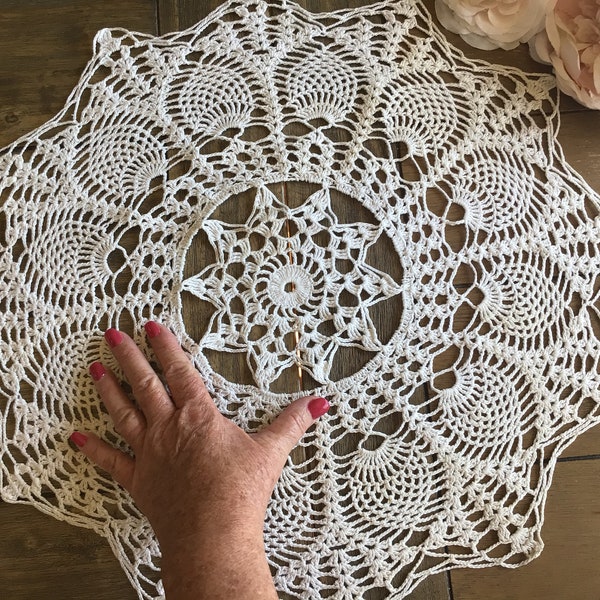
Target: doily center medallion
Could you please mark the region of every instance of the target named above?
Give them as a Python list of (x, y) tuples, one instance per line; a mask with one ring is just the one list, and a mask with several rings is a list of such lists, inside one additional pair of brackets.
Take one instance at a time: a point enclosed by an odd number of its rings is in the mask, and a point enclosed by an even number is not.
[[(234, 383), (250, 384), (276, 392), (289, 392), (292, 371), (312, 384), (319, 385), (351, 375), (382, 349), (399, 325), (402, 314), (402, 265), (391, 241), (373, 215), (356, 200), (334, 189), (300, 182), (287, 182), (270, 185), (260, 185), (228, 199), (191, 232), (182, 285), (182, 304), (197, 303), (201, 310), (184, 310), (184, 314), (196, 314), (193, 319), (183, 317), (188, 334), (197, 342), (214, 369), (229, 379), (237, 371)], [(242, 356), (237, 368), (228, 368), (226, 354)], [(353, 353), (354, 371), (348, 371), (348, 353)]]

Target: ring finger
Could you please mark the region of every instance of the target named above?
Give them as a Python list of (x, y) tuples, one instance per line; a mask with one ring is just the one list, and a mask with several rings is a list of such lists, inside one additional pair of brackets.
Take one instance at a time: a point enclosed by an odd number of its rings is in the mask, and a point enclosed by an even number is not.
[(137, 448), (141, 443), (146, 427), (146, 420), (143, 414), (135, 405), (125, 393), (115, 375), (100, 362), (94, 362), (89, 369), (97, 390), (114, 424), (116, 430), (132, 448), (135, 454)]

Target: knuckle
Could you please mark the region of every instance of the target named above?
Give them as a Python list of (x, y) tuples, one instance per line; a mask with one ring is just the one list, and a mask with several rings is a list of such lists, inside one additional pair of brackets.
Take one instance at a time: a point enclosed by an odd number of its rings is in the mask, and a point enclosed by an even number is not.
[(180, 360), (173, 360), (164, 366), (163, 373), (167, 381), (180, 382), (184, 382), (191, 378), (191, 371), (192, 369), (191, 364), (186, 361)]
[(154, 397), (164, 392), (164, 388), (158, 377), (154, 374), (148, 374), (137, 380), (133, 386), (134, 395), (137, 396), (150, 397)]
[(133, 433), (137, 429), (139, 422), (139, 414), (134, 408), (129, 407), (118, 410), (112, 417), (115, 429), (120, 435), (125, 435)]
[(189, 397), (197, 395), (200, 389), (197, 374), (191, 363), (183, 361), (175, 361), (163, 367), (163, 374), (170, 388), (177, 390), (178, 395), (185, 397)]
[(306, 424), (305, 419), (301, 416), (299, 412), (295, 411), (290, 415), (291, 426), (290, 431), (293, 437), (300, 437), (304, 432), (306, 428)]
[(116, 477), (119, 471), (119, 455), (115, 452), (111, 452), (102, 456), (102, 457), (98, 464), (103, 469), (108, 472), (111, 476)]

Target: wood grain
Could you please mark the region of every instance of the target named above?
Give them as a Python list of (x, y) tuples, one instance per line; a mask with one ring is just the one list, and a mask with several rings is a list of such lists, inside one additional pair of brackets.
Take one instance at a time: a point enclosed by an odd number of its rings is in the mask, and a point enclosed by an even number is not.
[(215, 9), (224, 3), (220, 0), (207, 0), (200, 2), (193, 0), (157, 0), (157, 15), (160, 34), (164, 34), (175, 31), (179, 31), (190, 27), (207, 16)]
[(56, 599), (73, 600), (80, 598), (135, 600), (137, 596), (115, 558), (106, 540), (91, 531), (71, 526), (41, 513), (29, 506), (0, 503), (0, 597), (7, 600), (21, 600)]
[(52, 118), (64, 105), (69, 94), (78, 81), (83, 69), (92, 56), (92, 41), (98, 30), (104, 27), (122, 27), (149, 33), (156, 33), (155, 9), (152, 2), (144, 0), (127, 1), (127, 10), (123, 10), (124, 4), (118, 0), (95, 2), (88, 0), (10, 0), (1, 0), (0, 10), (0, 147), (6, 145)]
[(549, 492), (546, 511), (546, 521), (542, 531), (545, 548), (540, 557), (528, 565), (515, 570), (498, 567), (479, 570), (456, 570), (451, 573), (454, 600), (596, 600), (600, 595), (600, 571), (597, 567), (598, 552), (600, 545), (600, 460), (558, 463), (554, 483)]
[(582, 176), (591, 188), (600, 194), (600, 111), (580, 110), (576, 112), (561, 113), (561, 124), (558, 134), (558, 140), (570, 165)]
[[(90, 0), (0, 0), (0, 147), (7, 144), (53, 117), (61, 108), (91, 56), (93, 35), (102, 27), (123, 27), (148, 33), (166, 33), (189, 27), (222, 4), (221, 0), (143, 0), (94, 2)], [(460, 571), (430, 577), (413, 592), (409, 600), (473, 600), (481, 598), (492, 600), (578, 600), (597, 599), (600, 583), (596, 561), (600, 551), (599, 490), (600, 460), (559, 462), (549, 501), (543, 534), (548, 546), (539, 560), (519, 570), (492, 569)], [(0, 597), (13, 600), (93, 597), (97, 600), (132, 599), (136, 597), (106, 542), (89, 531), (74, 528), (45, 516), (30, 507), (0, 503)], [(586, 110), (567, 97), (561, 99), (562, 125), (558, 136), (568, 160), (596, 191), (600, 191), (600, 113)], [(447, 34), (448, 39), (469, 57), (518, 67), (530, 72), (549, 72), (548, 67), (533, 62), (524, 46), (510, 52), (500, 50), (488, 53), (468, 48), (457, 35)], [(214, 356), (213, 367), (233, 380), (251, 383), (244, 356), (220, 356)], [(600, 427), (584, 434), (564, 453), (564, 457), (600, 456)], [(191, 301), (184, 303), (184, 319), (198, 328), (193, 335), (201, 336), (212, 307)], [(306, 0), (300, 4), (314, 13), (368, 5), (366, 0)], [(340, 378), (359, 369), (369, 357), (353, 348), (335, 366), (332, 378)], [(394, 331), (398, 308), (390, 301), (375, 309), (373, 317), (380, 331)], [(190, 273), (199, 271), (211, 249), (200, 235), (191, 248), (186, 267)], [(301, 383), (306, 390), (313, 385), (308, 375), (301, 380), (291, 371), (278, 384), (282, 393), (296, 390)], [(339, 218), (351, 220), (355, 215), (351, 203), (339, 205)], [(240, 212), (251, 210), (252, 194), (240, 202)], [(400, 264), (388, 268), (392, 276), (402, 278)], [(372, 600), (384, 599), (384, 594), (368, 596)], [(373, 255), (374, 263), (381, 261), (383, 255)], [(433, 10), (433, 0), (427, 0), (428, 9)], [(287, 197), (294, 196), (286, 183)], [(469, 277), (460, 283), (468, 286)]]

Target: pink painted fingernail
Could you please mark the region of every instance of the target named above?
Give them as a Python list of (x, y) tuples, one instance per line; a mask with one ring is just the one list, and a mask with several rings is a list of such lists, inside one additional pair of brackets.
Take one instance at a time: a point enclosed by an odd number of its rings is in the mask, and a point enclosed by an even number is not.
[(160, 325), (155, 322), (151, 321), (148, 321), (144, 326), (146, 332), (149, 338), (153, 338), (159, 335), (161, 329)]
[(79, 432), (75, 432), (73, 433), (72, 433), (69, 439), (77, 446), (81, 448), (85, 445), (88, 439), (85, 435)]
[(324, 398), (320, 397), (314, 399), (310, 401), (308, 405), (308, 409), (313, 419), (316, 419), (321, 416), (328, 412), (330, 408), (330, 403)]
[(90, 365), (89, 370), (92, 377), (95, 381), (99, 381), (107, 372), (105, 368), (101, 362), (95, 362)]
[(120, 344), (123, 338), (122, 333), (112, 327), (105, 332), (104, 336), (106, 340), (110, 347), (115, 347)]

